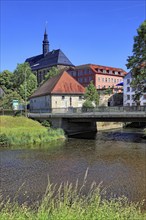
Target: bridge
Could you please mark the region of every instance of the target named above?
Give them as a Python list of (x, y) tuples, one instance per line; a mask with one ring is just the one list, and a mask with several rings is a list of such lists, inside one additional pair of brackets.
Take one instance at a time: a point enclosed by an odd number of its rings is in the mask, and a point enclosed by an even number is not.
[(50, 109), (46, 111), (46, 110), (42, 109), (36, 110), (29, 113), (28, 112), (28, 117), (41, 121), (46, 120), (50, 121), (53, 127), (56, 128), (62, 128), (68, 134), (83, 132), (92, 131), (97, 131), (96, 121), (97, 122), (146, 122), (146, 106), (136, 107), (137, 106), (129, 107), (130, 106), (122, 107), (101, 107), (103, 106), (96, 108), (75, 108), (69, 107), (71, 108)]

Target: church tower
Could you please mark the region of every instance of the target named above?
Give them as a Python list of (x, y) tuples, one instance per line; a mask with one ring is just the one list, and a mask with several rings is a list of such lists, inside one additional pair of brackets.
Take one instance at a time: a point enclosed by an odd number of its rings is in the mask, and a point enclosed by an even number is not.
[(46, 56), (46, 55), (49, 51), (49, 45), (48, 36), (46, 32), (46, 27), (45, 30), (44, 34), (43, 47), (43, 55)]

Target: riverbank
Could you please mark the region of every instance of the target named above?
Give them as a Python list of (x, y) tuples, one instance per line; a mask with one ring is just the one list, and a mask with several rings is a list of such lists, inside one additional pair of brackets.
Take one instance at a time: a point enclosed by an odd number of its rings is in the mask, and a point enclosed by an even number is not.
[(99, 131), (112, 129), (121, 128), (123, 127), (123, 123), (119, 122), (98, 122), (96, 123), (97, 125), (97, 130)]
[(31, 208), (27, 203), (19, 205), (17, 202), (6, 202), (8, 203), (1, 202), (0, 205), (1, 210), (0, 215), (0, 219), (7, 220), (14, 220), (18, 219), (25, 220), (25, 219), (34, 220), (32, 219), (39, 220), (48, 219), (55, 220), (59, 219), (68, 220), (78, 219), (83, 220), (89, 220), (96, 219), (101, 220), (105, 219), (112, 220), (118, 220), (122, 219), (133, 220), (142, 220), (146, 219), (146, 213), (141, 211), (138, 204), (131, 203), (125, 198), (120, 198), (108, 200), (106, 199), (101, 199), (101, 193), (99, 188), (95, 184), (92, 184), (91, 188), (86, 196), (83, 194), (84, 188), (83, 184), (79, 190), (78, 187), (78, 183), (74, 188), (72, 184), (66, 183), (66, 184), (58, 186), (50, 184), (48, 185), (46, 193), (41, 202), (36, 202)]
[(38, 122), (28, 118), (21, 116), (16, 117), (10, 116), (0, 116), (1, 126), (0, 142), (0, 146), (6, 146), (19, 145), (24, 146), (30, 144), (41, 144), (60, 139), (65, 139), (64, 133), (62, 129), (55, 129), (47, 128), (43, 126)]

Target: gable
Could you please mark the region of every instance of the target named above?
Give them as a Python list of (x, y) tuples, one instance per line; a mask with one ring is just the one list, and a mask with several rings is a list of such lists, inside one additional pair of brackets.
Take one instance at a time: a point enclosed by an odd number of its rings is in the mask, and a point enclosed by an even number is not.
[(51, 93), (54, 94), (84, 94), (85, 92), (85, 88), (80, 84), (72, 77), (65, 71), (64, 71), (60, 78), (54, 87)]

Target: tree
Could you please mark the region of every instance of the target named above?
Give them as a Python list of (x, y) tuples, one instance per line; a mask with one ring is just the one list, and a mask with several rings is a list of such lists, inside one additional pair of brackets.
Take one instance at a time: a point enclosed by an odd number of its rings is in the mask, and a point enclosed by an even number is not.
[(16, 91), (20, 94), (22, 98), (26, 100), (36, 89), (37, 87), (37, 79), (36, 77), (31, 70), (29, 63), (24, 63), (22, 64), (18, 64), (15, 71), (14, 72), (14, 87)]
[(99, 104), (99, 95), (97, 91), (95, 86), (94, 85), (92, 80), (90, 83), (86, 88), (85, 94), (85, 98), (87, 103), (93, 102), (96, 106)]
[(136, 88), (136, 90), (134, 100), (140, 101), (139, 100), (140, 98), (144, 91), (145, 93), (146, 89), (146, 19), (140, 26), (137, 30), (137, 36), (134, 37), (133, 54), (132, 56), (129, 56), (127, 60), (128, 62), (126, 65), (129, 70), (130, 68), (132, 75), (132, 81), (131, 86)]
[(2, 89), (3, 89), (6, 94), (11, 92), (13, 89), (13, 80), (14, 82), (13, 77), (13, 73), (7, 70), (4, 70), (0, 75), (0, 85)]
[(12, 91), (11, 93), (7, 94), (1, 99), (0, 100), (0, 107), (2, 107), (4, 109), (12, 109), (12, 101), (14, 100), (18, 100), (20, 104), (21, 103), (23, 102), (23, 101), (21, 97), (16, 91)]
[(59, 74), (60, 71), (59, 70), (57, 67), (52, 67), (49, 71), (45, 76), (45, 81)]

